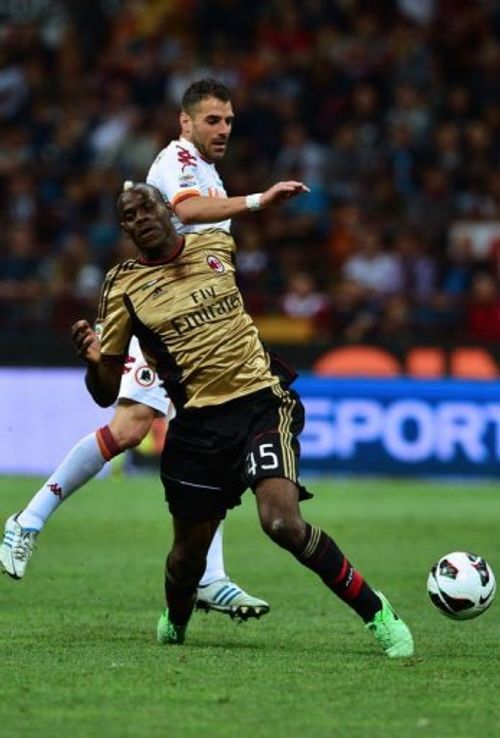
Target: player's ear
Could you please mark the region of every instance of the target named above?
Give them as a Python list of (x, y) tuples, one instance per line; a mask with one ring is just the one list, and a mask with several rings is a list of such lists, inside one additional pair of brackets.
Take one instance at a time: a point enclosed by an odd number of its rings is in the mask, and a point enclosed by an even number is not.
[(120, 208), (119, 207), (118, 214), (118, 223), (121, 230), (128, 235), (129, 229), (128, 225), (124, 218), (123, 219), (123, 214)]
[(186, 111), (181, 111), (179, 118), (182, 132), (185, 133), (190, 134), (192, 125), (192, 121), (190, 117)]

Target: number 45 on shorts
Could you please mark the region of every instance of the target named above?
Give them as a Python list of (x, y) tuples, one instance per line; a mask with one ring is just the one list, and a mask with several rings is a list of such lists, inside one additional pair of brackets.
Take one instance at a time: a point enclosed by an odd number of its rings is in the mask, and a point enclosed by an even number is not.
[(282, 442), (282, 438), (277, 432), (274, 438), (270, 439), (268, 435), (265, 441), (254, 442), (246, 457), (245, 464), (245, 472), (250, 485), (253, 486), (258, 479), (271, 477), (287, 477), (295, 480), (296, 476), (295, 471), (296, 466), (295, 459), (295, 455), (291, 447), (283, 453)]

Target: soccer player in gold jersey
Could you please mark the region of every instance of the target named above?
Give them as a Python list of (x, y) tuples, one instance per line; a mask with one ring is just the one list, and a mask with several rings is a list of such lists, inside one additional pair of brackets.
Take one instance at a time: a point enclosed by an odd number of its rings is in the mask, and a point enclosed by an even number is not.
[[(396, 615), (385, 596), (371, 588), (327, 533), (303, 519), (298, 502), (309, 495), (298, 479), (299, 436), (304, 424), (304, 409), (296, 392), (289, 386), (294, 377), (286, 375), (261, 344), (257, 328), (244, 308), (234, 275), (234, 242), (228, 234), (216, 231), (179, 237), (171, 221), (171, 209), (157, 188), (139, 183), (120, 195), (117, 207), (121, 226), (138, 248), (139, 256), (110, 270), (103, 285), (95, 333), (86, 321), (76, 322), (71, 330), (78, 353), (87, 362), (86, 385), (97, 403), (104, 406), (114, 403), (119, 390), (121, 373), (131, 335), (136, 335), (147, 358), (155, 368), (176, 408), (162, 456), (161, 474), (173, 522), (174, 540), (165, 565), (166, 610), (160, 616), (157, 632), (159, 643), (183, 644), (212, 535), (228, 510), (237, 505), (246, 488), (253, 489), (263, 532), (321, 578), (327, 588), (351, 607), (361, 618), (390, 658), (413, 655), (413, 640), (407, 625)], [(297, 182), (290, 194), (297, 195), (305, 189)]]

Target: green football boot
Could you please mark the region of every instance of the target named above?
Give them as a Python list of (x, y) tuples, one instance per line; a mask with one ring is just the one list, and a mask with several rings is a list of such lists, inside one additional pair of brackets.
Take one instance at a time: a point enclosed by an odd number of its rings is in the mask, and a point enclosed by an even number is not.
[(389, 602), (381, 592), (376, 592), (382, 603), (382, 609), (377, 612), (374, 618), (371, 622), (367, 623), (365, 627), (372, 632), (376, 639), (381, 645), (384, 651), (389, 658), (401, 658), (413, 656), (414, 650), (414, 644), (412, 635), (408, 627), (397, 615), (392, 608)]
[(168, 611), (166, 608), (159, 618), (157, 629), (157, 639), (159, 644), (175, 644), (180, 645), (184, 643), (187, 624), (182, 626), (176, 625), (170, 621)]

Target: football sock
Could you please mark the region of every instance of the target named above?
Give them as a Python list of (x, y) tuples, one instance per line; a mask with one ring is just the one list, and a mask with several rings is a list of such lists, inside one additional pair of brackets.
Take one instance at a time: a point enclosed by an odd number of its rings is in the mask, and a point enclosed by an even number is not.
[(207, 553), (207, 561), (205, 571), (199, 583), (199, 586), (206, 586), (214, 582), (225, 578), (226, 574), (224, 569), (223, 552), (223, 523), (221, 522), (217, 528)]
[(194, 608), (196, 587), (189, 587), (178, 585), (172, 577), (169, 569), (167, 560), (165, 583), (165, 594), (170, 621), (176, 625), (181, 626), (185, 625), (189, 620)]
[[(107, 460), (120, 451), (108, 427), (106, 427), (84, 437), (72, 448), (61, 463), (18, 516), (17, 520), (22, 527), (28, 528), (40, 531), (47, 520), (62, 502), (98, 473), (102, 468)], [(104, 436), (106, 440), (102, 441), (100, 436)]]
[(374, 616), (382, 607), (382, 603), (377, 595), (364, 580), (361, 575), (352, 565), (329, 536), (319, 528), (306, 523), (306, 535), (304, 544), (300, 552), (293, 555), (305, 566), (318, 574), (327, 587), (355, 611), (366, 622), (372, 621)]

